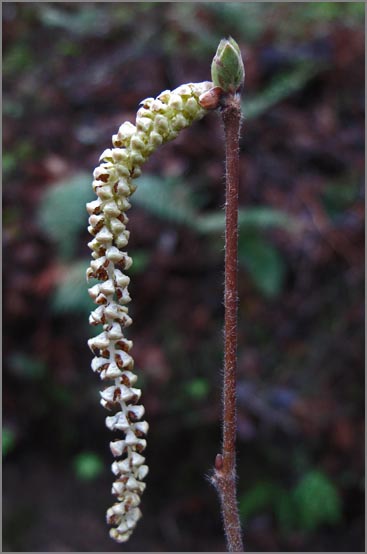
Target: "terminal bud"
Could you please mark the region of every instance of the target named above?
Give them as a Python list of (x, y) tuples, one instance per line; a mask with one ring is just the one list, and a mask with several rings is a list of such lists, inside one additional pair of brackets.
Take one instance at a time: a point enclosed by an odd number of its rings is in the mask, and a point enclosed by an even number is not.
[(229, 39), (222, 39), (212, 62), (211, 69), (212, 80), (215, 87), (219, 87), (226, 93), (235, 93), (241, 88), (244, 82), (245, 74), (244, 66), (240, 50), (238, 45), (234, 39), (230, 37)]

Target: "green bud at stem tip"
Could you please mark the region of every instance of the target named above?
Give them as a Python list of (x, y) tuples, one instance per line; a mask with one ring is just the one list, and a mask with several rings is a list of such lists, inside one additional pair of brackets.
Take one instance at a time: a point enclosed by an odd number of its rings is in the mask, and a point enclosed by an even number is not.
[(218, 86), (225, 92), (235, 93), (241, 88), (244, 82), (245, 74), (244, 66), (239, 46), (233, 38), (229, 37), (229, 39), (222, 39), (219, 44), (217, 51), (213, 59), (211, 67), (211, 75), (214, 86)]

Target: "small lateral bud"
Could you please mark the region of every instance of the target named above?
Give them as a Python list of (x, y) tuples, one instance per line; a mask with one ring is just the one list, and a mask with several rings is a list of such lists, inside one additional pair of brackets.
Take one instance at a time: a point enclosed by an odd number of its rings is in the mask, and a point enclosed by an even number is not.
[(216, 456), (215, 461), (215, 468), (217, 471), (221, 471), (223, 468), (223, 458), (222, 454), (218, 453)]

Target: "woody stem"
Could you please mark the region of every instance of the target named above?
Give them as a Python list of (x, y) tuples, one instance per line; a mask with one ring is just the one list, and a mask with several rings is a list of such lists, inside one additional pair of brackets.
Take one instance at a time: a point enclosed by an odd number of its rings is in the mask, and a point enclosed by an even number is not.
[(236, 466), (236, 384), (237, 354), (237, 316), (238, 294), (237, 272), (238, 260), (238, 197), (239, 175), (239, 137), (241, 118), (240, 100), (238, 94), (227, 94), (222, 111), (225, 134), (226, 164), (225, 240), (225, 285), (224, 296), (225, 312), (224, 335), (224, 370), (223, 393), (223, 435), (222, 454), (216, 461), (213, 479), (220, 498), (228, 552), (243, 552), (243, 546), (240, 521), (237, 500), (236, 481), (237, 483)]

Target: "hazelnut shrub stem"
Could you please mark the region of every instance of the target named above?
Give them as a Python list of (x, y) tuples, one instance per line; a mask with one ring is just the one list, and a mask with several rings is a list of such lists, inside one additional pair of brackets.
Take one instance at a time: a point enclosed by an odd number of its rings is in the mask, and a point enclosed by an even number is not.
[(240, 97), (238, 93), (244, 81), (244, 69), (239, 49), (233, 38), (226, 41), (221, 41), (212, 65), (212, 77), (214, 85), (222, 87), (221, 111), (225, 134), (226, 180), (225, 225), (225, 275), (224, 300), (225, 310), (224, 333), (223, 417), (223, 434), (222, 453), (217, 455), (212, 479), (220, 499), (228, 552), (243, 552), (243, 546), (240, 521), (236, 495), (237, 478), (236, 473), (236, 381), (237, 359), (237, 321), (238, 287), (237, 269), (238, 263), (238, 197), (239, 175), (239, 140), (241, 121)]
[(224, 365), (223, 388), (223, 439), (221, 463), (216, 463), (213, 480), (220, 498), (225, 532), (229, 552), (243, 552), (240, 521), (236, 497), (236, 453), (235, 449), (236, 439), (236, 380), (237, 358), (237, 314), (238, 292), (237, 276), (238, 248), (238, 193), (239, 171), (239, 135), (241, 115), (239, 101), (237, 95), (229, 95), (225, 101), (225, 105), (222, 112), (225, 134), (226, 164), (225, 238), (225, 281), (224, 300), (225, 310), (224, 333)]

